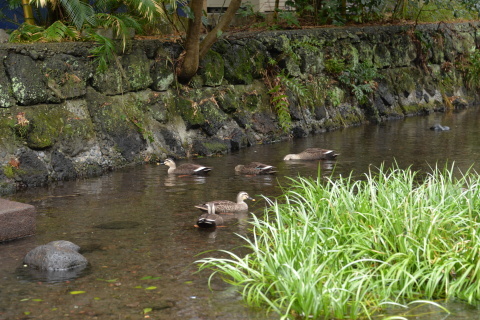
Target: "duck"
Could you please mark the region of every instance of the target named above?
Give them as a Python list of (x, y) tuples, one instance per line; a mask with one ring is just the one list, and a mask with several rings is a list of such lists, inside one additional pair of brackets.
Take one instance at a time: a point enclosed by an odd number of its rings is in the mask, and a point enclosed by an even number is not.
[(252, 175), (273, 174), (277, 172), (273, 170), (276, 167), (258, 162), (251, 162), (251, 163), (244, 165), (237, 165), (235, 168), (235, 172), (243, 174)]
[(215, 204), (213, 203), (206, 203), (208, 212), (201, 215), (198, 219), (196, 225), (197, 226), (201, 228), (212, 228), (223, 225), (224, 222), (222, 216), (216, 214), (215, 208)]
[(291, 160), (332, 160), (336, 158), (339, 154), (336, 154), (333, 150), (317, 148), (308, 148), (303, 151), (297, 154), (289, 154), (284, 157), (284, 161)]
[(169, 167), (168, 172), (168, 174), (191, 175), (200, 175), (205, 174), (212, 170), (213, 168), (200, 165), (191, 163), (186, 163), (179, 166), (178, 167), (172, 159), (168, 158), (161, 163)]
[(208, 204), (214, 204), (217, 213), (234, 213), (243, 212), (248, 210), (248, 204), (243, 200), (250, 200), (255, 201), (255, 199), (251, 198), (246, 191), (240, 191), (237, 195), (236, 202), (228, 200), (216, 200), (194, 206), (203, 211), (208, 211)]

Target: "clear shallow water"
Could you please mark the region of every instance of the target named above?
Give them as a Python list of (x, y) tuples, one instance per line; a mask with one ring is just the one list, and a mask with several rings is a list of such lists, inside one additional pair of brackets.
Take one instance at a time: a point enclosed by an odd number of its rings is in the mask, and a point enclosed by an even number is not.
[[(153, 310), (147, 314), (152, 319), (266, 319), (265, 311), (245, 307), (236, 291), (216, 278), (212, 283), (212, 291), (208, 287), (208, 272), (196, 273), (194, 262), (210, 250), (238, 248), (243, 243), (234, 233), (246, 235), (248, 231), (248, 214), (228, 218), (227, 227), (210, 232), (192, 227), (200, 213), (193, 205), (209, 200), (220, 199), (234, 200), (238, 191), (244, 190), (258, 200), (249, 206), (253, 213), (261, 216), (265, 203), (260, 195), (271, 197), (281, 194), (279, 186), (288, 184), (288, 176), (317, 176), (319, 162), (286, 162), (282, 160), (285, 154), (298, 152), (308, 147), (321, 147), (335, 149), (340, 155), (335, 162), (320, 162), (322, 175), (330, 175), (335, 166), (335, 175), (347, 175), (352, 170), (359, 177), (372, 166), (396, 162), (403, 168), (410, 166), (417, 170), (428, 170), (437, 163), (443, 166), (447, 160), (463, 171), (471, 167), (479, 171), (480, 138), (480, 115), (477, 109), (454, 114), (439, 114), (389, 122), (385, 124), (350, 128), (303, 139), (252, 147), (227, 156), (193, 160), (198, 163), (215, 167), (208, 177), (171, 177), (166, 174), (167, 166), (147, 165), (124, 169), (99, 178), (60, 183), (54, 186), (29, 190), (6, 198), (37, 206), (37, 235), (28, 238), (0, 244), (0, 319), (137, 319), (144, 318), (143, 311), (147, 308)], [(91, 267), (75, 280), (53, 283), (35, 280), (19, 271), (24, 255), (35, 246), (62, 239), (71, 241), (82, 247), (84, 256), (89, 260)], [(251, 177), (234, 175), (234, 165), (258, 161), (277, 166), (278, 175)], [(448, 319), (480, 319), (480, 310), (460, 304), (449, 304), (454, 313)], [(428, 313), (420, 318), (418, 310), (412, 310), (409, 319), (443, 319), (445, 314), (435, 309), (427, 309)], [(427, 128), (436, 123), (450, 126), (451, 132), (434, 132)], [(70, 291), (85, 291), (73, 296)], [(207, 255), (221, 255), (215, 251)]]

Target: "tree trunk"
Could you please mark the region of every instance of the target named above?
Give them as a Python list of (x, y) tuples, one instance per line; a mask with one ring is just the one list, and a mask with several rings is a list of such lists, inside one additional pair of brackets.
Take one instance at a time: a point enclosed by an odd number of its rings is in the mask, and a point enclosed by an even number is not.
[(199, 42), (202, 23), (203, 2), (207, 0), (191, 0), (190, 7), (195, 18), (189, 20), (186, 37), (184, 52), (182, 53), (181, 60), (179, 63), (179, 68), (177, 71), (178, 80), (182, 83), (188, 83), (192, 77), (196, 74), (199, 64)]
[(27, 24), (31, 25), (35, 25), (35, 19), (34, 21), (33, 11), (29, 0), (22, 0), (22, 4), (25, 22)]
[(190, 6), (195, 18), (189, 21), (186, 38), (184, 52), (182, 53), (177, 71), (178, 80), (182, 83), (188, 83), (198, 70), (199, 62), (206, 54), (213, 44), (217, 41), (218, 37), (231, 22), (235, 16), (236, 12), (240, 6), (242, 0), (231, 0), (230, 4), (225, 13), (213, 30), (209, 32), (200, 44), (201, 18), (202, 18), (203, 0), (192, 0)]
[(218, 40), (218, 36), (222, 34), (225, 29), (229, 26), (241, 4), (242, 0), (231, 0), (231, 1), (225, 13), (217, 24), (214, 29), (209, 32), (200, 45), (200, 52), (199, 56), (201, 60), (206, 54), (213, 44)]

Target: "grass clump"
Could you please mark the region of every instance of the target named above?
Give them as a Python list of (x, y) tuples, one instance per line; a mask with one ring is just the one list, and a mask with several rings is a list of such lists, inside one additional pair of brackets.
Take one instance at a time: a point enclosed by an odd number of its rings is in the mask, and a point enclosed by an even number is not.
[(299, 178), (293, 181), (282, 197), (267, 210), (264, 220), (254, 217), (252, 236), (243, 238), (252, 252), (243, 257), (225, 250), (229, 258), (205, 258), (198, 261), (200, 269), (212, 269), (228, 282), (241, 288), (245, 300), (252, 306), (266, 305), (286, 318), (340, 319), (372, 317), (388, 305), (405, 304), (412, 301), (458, 298), (472, 304), (480, 302), (480, 239), (479, 235), (480, 179), (478, 174), (471, 172), (455, 177), (453, 167), (442, 169), (436, 168), (424, 177), (410, 169), (386, 169), (382, 167), (376, 173), (368, 172), (364, 180), (356, 180), (352, 176), (326, 179)]

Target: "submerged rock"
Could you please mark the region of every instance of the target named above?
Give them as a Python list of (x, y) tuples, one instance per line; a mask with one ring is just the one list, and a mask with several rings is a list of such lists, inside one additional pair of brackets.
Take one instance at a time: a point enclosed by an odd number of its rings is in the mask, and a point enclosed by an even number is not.
[(87, 259), (79, 253), (80, 247), (71, 242), (63, 240), (59, 240), (50, 242), (44, 245), (39, 246), (28, 252), (24, 259), (24, 264), (35, 269), (49, 271), (64, 271), (79, 268), (85, 268), (88, 263)]
[(450, 127), (446, 126), (443, 126), (439, 124), (436, 124), (432, 126), (431, 125), (430, 130), (437, 131), (446, 131), (450, 130)]

